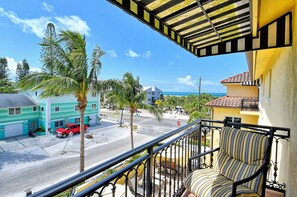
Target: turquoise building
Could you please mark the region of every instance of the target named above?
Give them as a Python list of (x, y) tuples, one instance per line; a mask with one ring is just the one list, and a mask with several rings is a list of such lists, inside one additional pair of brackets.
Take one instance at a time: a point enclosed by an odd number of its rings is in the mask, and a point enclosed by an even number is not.
[[(43, 99), (39, 97), (41, 91), (34, 91), (34, 92), (11, 94), (0, 94), (0, 139), (2, 139), (19, 135), (28, 135), (30, 130), (34, 131), (39, 128), (42, 129), (44, 134), (53, 133), (57, 128), (66, 126), (69, 123), (80, 123), (80, 114), (78, 110), (76, 98), (72, 95), (59, 96)], [(88, 104), (85, 113), (84, 122), (91, 126), (99, 123), (100, 111), (100, 95), (97, 93), (88, 93)]]

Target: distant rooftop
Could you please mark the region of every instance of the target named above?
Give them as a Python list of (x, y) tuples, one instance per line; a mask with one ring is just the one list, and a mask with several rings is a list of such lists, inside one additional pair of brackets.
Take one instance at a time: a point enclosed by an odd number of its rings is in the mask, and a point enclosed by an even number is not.
[(225, 96), (211, 101), (205, 104), (205, 106), (214, 107), (220, 107), (235, 108), (239, 108), (241, 107), (241, 103), (242, 99), (249, 98), (251, 97), (237, 97), (229, 96)]
[(240, 74), (239, 74), (230, 77), (221, 81), (221, 83), (237, 83), (250, 82), (251, 80), (250, 75), (248, 71), (245, 72)]
[(143, 87), (144, 91), (148, 90), (148, 89), (152, 88), (152, 91), (156, 91), (156, 89), (160, 90), (161, 91), (160, 89), (154, 86), (145, 86), (147, 87)]
[(9, 93), (0, 93), (0, 108), (18, 107), (32, 106), (36, 106), (37, 105), (28, 95), (21, 93), (7, 94)]

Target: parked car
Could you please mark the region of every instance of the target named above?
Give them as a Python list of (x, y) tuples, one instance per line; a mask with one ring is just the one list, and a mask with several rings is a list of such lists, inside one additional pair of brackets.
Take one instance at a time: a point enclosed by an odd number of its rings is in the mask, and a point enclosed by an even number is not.
[[(72, 132), (73, 134), (80, 133), (80, 124), (66, 124), (66, 128), (60, 128), (56, 129), (56, 133), (57, 137), (64, 137), (62, 138), (66, 137)], [(84, 125), (84, 130), (86, 130), (88, 128), (87, 125)]]

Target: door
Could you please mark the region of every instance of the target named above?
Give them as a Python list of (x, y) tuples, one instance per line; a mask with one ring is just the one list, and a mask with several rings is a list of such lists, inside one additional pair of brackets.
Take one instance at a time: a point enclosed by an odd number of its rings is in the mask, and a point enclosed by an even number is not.
[(18, 124), (13, 124), (5, 125), (5, 138), (10, 137), (21, 135), (23, 135), (23, 123), (16, 123)]
[(96, 124), (96, 120), (97, 116), (95, 115), (90, 115), (89, 118), (89, 124), (91, 125)]

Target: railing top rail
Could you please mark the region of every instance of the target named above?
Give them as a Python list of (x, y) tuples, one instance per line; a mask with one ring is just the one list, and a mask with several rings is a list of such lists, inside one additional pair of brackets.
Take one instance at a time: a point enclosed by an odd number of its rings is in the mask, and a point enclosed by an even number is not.
[[(273, 126), (259, 125), (249, 124), (243, 123), (231, 122), (226, 123), (230, 126), (234, 126), (241, 127), (249, 129), (252, 129), (260, 131), (263, 129), (272, 129), (276, 131), (274, 135), (274, 136), (284, 138), (290, 138), (290, 129), (285, 127), (277, 127)], [(282, 133), (278, 133), (277, 131), (282, 131)]]

